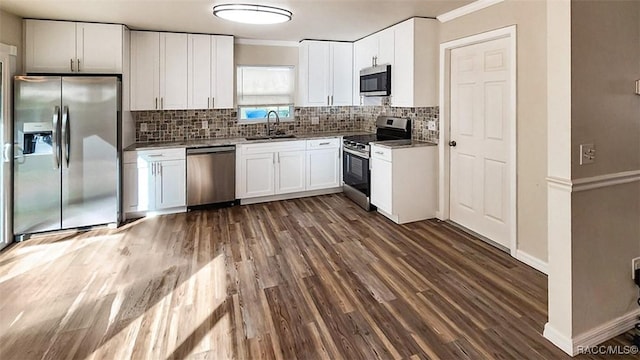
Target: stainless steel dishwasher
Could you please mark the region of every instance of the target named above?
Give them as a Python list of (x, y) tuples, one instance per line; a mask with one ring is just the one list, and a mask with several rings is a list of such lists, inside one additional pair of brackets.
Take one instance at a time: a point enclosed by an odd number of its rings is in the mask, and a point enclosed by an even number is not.
[(235, 201), (235, 146), (219, 146), (217, 147), (195, 148), (187, 149), (186, 153), (187, 157), (187, 206), (189, 207)]

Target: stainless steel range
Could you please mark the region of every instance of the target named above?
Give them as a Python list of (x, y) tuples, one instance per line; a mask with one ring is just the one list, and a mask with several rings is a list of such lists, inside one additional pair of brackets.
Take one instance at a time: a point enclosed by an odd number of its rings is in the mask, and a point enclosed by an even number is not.
[(371, 185), (370, 176), (370, 143), (374, 142), (395, 141), (405, 139), (409, 142), (411, 141), (411, 119), (383, 116), (379, 116), (376, 121), (376, 134), (348, 136), (344, 137), (343, 142), (343, 179), (344, 183), (343, 188), (345, 195), (351, 199), (364, 209), (368, 211), (374, 210), (374, 206), (370, 204), (370, 189)]

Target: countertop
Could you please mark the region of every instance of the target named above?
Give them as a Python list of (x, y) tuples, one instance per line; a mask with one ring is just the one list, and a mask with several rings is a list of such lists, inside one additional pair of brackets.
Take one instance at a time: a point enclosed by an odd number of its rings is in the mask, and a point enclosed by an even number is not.
[(279, 141), (290, 141), (327, 138), (333, 138), (341, 136), (360, 135), (367, 135), (372, 133), (359, 131), (357, 132), (346, 132), (341, 132), (314, 133), (308, 134), (296, 134), (294, 138), (281, 138), (254, 140), (248, 140), (243, 137), (220, 138), (216, 139), (200, 140), (194, 140), (167, 142), (139, 143), (132, 144), (124, 149), (124, 151), (146, 150), (150, 149), (167, 148), (195, 148), (213, 146), (235, 145), (249, 143), (259, 143)]
[(373, 142), (369, 144), (374, 145), (381, 147), (393, 149), (405, 148), (420, 147), (433, 146), (437, 146), (437, 144), (430, 142), (421, 141), (415, 140), (408, 139), (404, 140), (389, 140)]

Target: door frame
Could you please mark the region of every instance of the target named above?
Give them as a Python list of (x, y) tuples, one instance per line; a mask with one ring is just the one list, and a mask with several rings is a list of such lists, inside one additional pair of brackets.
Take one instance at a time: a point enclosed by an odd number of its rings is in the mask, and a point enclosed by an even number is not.
[(450, 138), (450, 80), (451, 50), (467, 46), (508, 37), (510, 46), (510, 88), (509, 101), (511, 110), (509, 116), (512, 122), (509, 135), (511, 142), (509, 160), (512, 165), (509, 172), (510, 204), (510, 216), (512, 220), (510, 226), (510, 255), (516, 258), (517, 247), (517, 128), (517, 38), (516, 25), (510, 26), (454, 40), (440, 44), (439, 95), (440, 123), (439, 144), (439, 155), (438, 210), (435, 216), (441, 220), (450, 220), (450, 149), (448, 145)]
[[(8, 128), (9, 134), (4, 134), (10, 144), (13, 144), (12, 106), (13, 92), (12, 84), (16, 69), (17, 46), (0, 43), (0, 60), (6, 65), (3, 69), (1, 81), (5, 96), (1, 99), (4, 103), (2, 107), (4, 111), (2, 118), (6, 121), (10, 121)], [(12, 145), (8, 150), (9, 164), (9, 174), (1, 175), (9, 182), (5, 184), (0, 183), (0, 189), (6, 197), (6, 203), (0, 204), (3, 208), (5, 227), (0, 234), (0, 250), (13, 242), (13, 225), (12, 221), (13, 217), (13, 156)], [(5, 151), (5, 140), (0, 136), (0, 166), (3, 166)], [(5, 126), (1, 121), (0, 126)]]

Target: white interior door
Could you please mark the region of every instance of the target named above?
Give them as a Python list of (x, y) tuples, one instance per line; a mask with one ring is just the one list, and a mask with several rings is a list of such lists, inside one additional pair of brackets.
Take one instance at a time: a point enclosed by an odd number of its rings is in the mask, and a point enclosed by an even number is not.
[(510, 230), (513, 220), (512, 186), (510, 175), (513, 166), (511, 153), (516, 148), (511, 142), (511, 127), (515, 125), (510, 97), (511, 89), (511, 58), (509, 38), (502, 38), (451, 50), (451, 98), (450, 189), (450, 219), (455, 222), (509, 249), (511, 247)]

